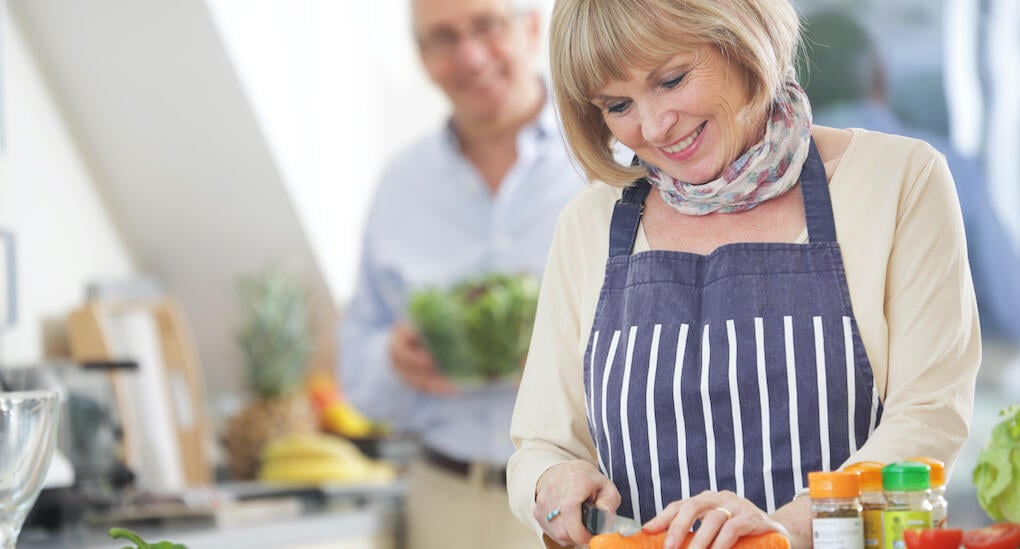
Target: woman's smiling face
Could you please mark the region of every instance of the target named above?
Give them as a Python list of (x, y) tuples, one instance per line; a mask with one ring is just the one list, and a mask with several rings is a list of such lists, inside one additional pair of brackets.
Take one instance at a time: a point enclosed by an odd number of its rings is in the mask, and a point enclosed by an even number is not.
[(601, 110), (604, 121), (617, 140), (632, 150), (642, 159), (681, 181), (698, 184), (716, 179), (729, 164), (762, 138), (765, 122), (765, 111), (752, 107), (749, 81), (740, 67), (728, 60), (721, 52), (710, 46), (701, 46), (678, 54), (653, 69), (629, 68), (627, 80), (611, 80), (591, 94), (591, 102)]

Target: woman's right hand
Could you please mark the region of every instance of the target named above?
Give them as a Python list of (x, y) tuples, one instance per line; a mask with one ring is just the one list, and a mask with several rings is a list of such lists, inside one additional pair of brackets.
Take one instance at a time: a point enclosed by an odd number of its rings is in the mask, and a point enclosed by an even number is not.
[(592, 537), (582, 524), (580, 510), (581, 503), (591, 501), (600, 509), (615, 511), (621, 502), (621, 497), (614, 484), (591, 463), (583, 460), (572, 460), (552, 466), (539, 478), (536, 488), (536, 495), (533, 516), (548, 537), (562, 546), (585, 545)]

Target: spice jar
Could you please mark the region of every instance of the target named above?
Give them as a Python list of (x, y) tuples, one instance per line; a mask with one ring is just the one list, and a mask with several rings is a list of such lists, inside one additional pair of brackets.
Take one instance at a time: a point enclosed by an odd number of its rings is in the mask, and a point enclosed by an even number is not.
[(884, 549), (906, 549), (903, 534), (904, 529), (922, 529), (931, 527), (931, 508), (929, 484), (930, 468), (927, 464), (913, 462), (900, 462), (887, 465), (882, 469), (883, 488), (887, 502), (886, 509), (883, 513), (883, 539)]
[(882, 475), (881, 471), (884, 464), (879, 462), (860, 462), (846, 466), (843, 471), (856, 472), (860, 475), (860, 493), (859, 498), (862, 505), (862, 512), (864, 535), (864, 543), (865, 549), (882, 549), (882, 514), (886, 507), (886, 501), (883, 489)]
[(811, 472), (808, 476), (811, 503), (813, 548), (818, 549), (863, 549), (863, 533), (862, 508), (859, 498), (859, 473), (842, 471), (843, 472)]
[(906, 460), (913, 462), (924, 463), (930, 466), (930, 486), (931, 494), (930, 499), (932, 506), (932, 525), (937, 528), (945, 528), (947, 523), (948, 513), (948, 503), (945, 497), (946, 484), (944, 463), (938, 459), (923, 457), (913, 457)]

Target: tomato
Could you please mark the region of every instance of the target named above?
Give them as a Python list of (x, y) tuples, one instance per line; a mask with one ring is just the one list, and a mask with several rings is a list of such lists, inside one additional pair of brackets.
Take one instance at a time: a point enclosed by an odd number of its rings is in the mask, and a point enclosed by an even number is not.
[(985, 527), (967, 531), (963, 536), (963, 545), (968, 549), (1017, 549), (1020, 545), (1020, 525), (1008, 522), (1001, 522)]
[(924, 529), (907, 529), (903, 531), (904, 540), (908, 549), (958, 549), (963, 535), (963, 531), (958, 529), (947, 529), (928, 528)]

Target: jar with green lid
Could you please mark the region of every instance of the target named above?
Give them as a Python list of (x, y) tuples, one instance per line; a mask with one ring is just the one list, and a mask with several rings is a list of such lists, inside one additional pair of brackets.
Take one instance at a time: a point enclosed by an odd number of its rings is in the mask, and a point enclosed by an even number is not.
[(859, 498), (862, 505), (862, 515), (864, 526), (864, 543), (865, 549), (882, 549), (883, 534), (882, 514), (886, 507), (886, 499), (883, 491), (882, 474), (883, 463), (877, 462), (858, 462), (845, 467), (843, 471), (856, 472), (860, 475), (860, 485)]
[(930, 528), (932, 524), (930, 494), (930, 468), (927, 464), (914, 462), (899, 462), (887, 465), (882, 469), (883, 489), (887, 502), (886, 508), (883, 512), (883, 529), (884, 549), (906, 549), (902, 531), (910, 529)]
[(945, 467), (943, 462), (934, 458), (920, 457), (907, 458), (907, 461), (924, 463), (930, 466), (930, 485), (931, 495), (930, 500), (932, 504), (932, 523), (935, 528), (945, 528), (947, 523), (948, 515), (948, 503), (945, 497), (946, 484), (945, 477)]
[(812, 540), (814, 549), (863, 549), (863, 533), (862, 508), (859, 499), (859, 475), (854, 472), (811, 472), (808, 476), (812, 518)]

